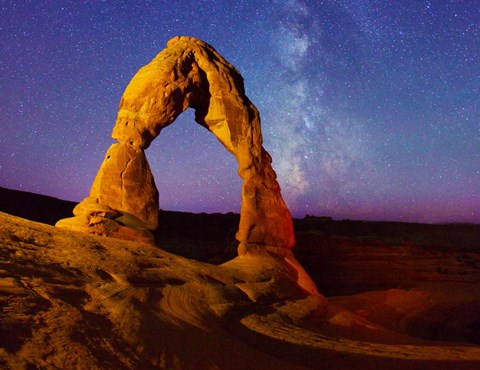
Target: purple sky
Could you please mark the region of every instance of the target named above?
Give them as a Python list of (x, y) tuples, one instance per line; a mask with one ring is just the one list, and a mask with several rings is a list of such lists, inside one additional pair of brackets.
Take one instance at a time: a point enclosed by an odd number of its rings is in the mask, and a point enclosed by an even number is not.
[[(294, 216), (327, 215), (336, 218), (430, 222), (480, 222), (480, 1), (363, 0), (351, 1), (95, 1), (6, 1), (1, 2), (0, 27), (0, 186), (79, 201), (86, 196), (111, 140), (111, 135), (121, 94), (135, 72), (164, 48), (167, 40), (176, 35), (194, 36), (210, 43), (243, 74), (248, 97), (260, 109), (265, 148), (270, 152), (286, 202)], [(209, 132), (194, 122), (191, 109), (166, 128), (147, 151), (160, 194), (160, 206), (164, 209), (199, 212), (239, 212), (241, 182), (237, 175), (235, 160)]]

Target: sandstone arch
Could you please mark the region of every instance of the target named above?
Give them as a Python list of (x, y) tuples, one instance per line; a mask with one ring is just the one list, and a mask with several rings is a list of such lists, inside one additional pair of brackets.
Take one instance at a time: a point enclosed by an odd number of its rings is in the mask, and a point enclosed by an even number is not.
[(128, 85), (121, 99), (117, 120), (111, 136), (119, 142), (111, 146), (92, 186), (90, 196), (83, 200), (74, 210), (75, 217), (58, 221), (57, 226), (124, 238), (150, 240), (151, 232), (158, 227), (158, 193), (144, 151), (159, 134), (163, 128), (174, 122), (178, 115), (190, 107), (195, 110), (195, 120), (214, 134), (238, 161), (238, 173), (242, 179), (242, 201), (239, 230), (236, 236), (241, 245), (240, 252), (260, 246), (283, 248), (291, 248), (295, 243), (291, 216), (281, 196), (275, 173), (271, 166), (271, 156), (263, 149), (259, 112), (245, 94), (243, 80), (239, 72), (212, 47), (204, 42), (191, 37), (176, 37), (167, 42), (167, 48), (160, 52), (151, 62), (140, 69)]

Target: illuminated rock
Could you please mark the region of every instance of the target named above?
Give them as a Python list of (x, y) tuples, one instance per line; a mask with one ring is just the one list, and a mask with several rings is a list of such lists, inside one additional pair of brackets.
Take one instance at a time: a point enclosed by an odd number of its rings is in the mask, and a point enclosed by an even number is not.
[(149, 230), (155, 230), (158, 226), (158, 193), (153, 177), (143, 150), (134, 148), (129, 145), (118, 143), (112, 145), (107, 152), (103, 163), (95, 179), (90, 192), (90, 196), (85, 199), (74, 208), (73, 212), (76, 217), (60, 220), (56, 226), (63, 227), (96, 234), (138, 240), (153, 241), (153, 236)]
[[(112, 135), (120, 144), (115, 144), (111, 147), (94, 183), (89, 197), (77, 206), (75, 213), (76, 219), (61, 220), (56, 226), (65, 227), (90, 222), (93, 218), (97, 224), (116, 222), (121, 226), (139, 228), (143, 231), (156, 229), (158, 223), (156, 212), (158, 208), (156, 188), (143, 152), (165, 127), (174, 122), (178, 115), (190, 107), (195, 110), (195, 120), (214, 134), (238, 160), (238, 172), (243, 181), (241, 215), (237, 238), (241, 244), (239, 254), (245, 254), (261, 245), (275, 252), (277, 248), (291, 248), (295, 243), (291, 216), (281, 196), (275, 173), (271, 166), (271, 158), (263, 147), (259, 113), (245, 94), (243, 80), (239, 72), (209, 45), (197, 39), (188, 37), (175, 37), (168, 42), (167, 47), (148, 64), (140, 69), (128, 85), (121, 99), (117, 120)], [(118, 236), (115, 231), (107, 231), (105, 235)]]

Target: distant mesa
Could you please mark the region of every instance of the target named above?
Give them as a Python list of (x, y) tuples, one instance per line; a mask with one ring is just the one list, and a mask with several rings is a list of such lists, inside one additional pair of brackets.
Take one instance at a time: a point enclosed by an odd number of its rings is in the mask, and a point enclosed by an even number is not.
[(112, 135), (118, 142), (110, 147), (94, 181), (89, 196), (76, 206), (73, 212), (75, 217), (60, 220), (55, 226), (96, 234), (136, 240), (153, 241), (152, 231), (158, 227), (158, 192), (144, 151), (159, 134), (163, 128), (173, 123), (178, 116), (189, 107), (195, 109), (195, 120), (215, 135), (225, 147), (238, 160), (238, 172), (243, 181), (240, 223), (236, 238), (240, 242), (239, 253), (264, 247), (282, 254), (281, 250), (291, 248), (295, 243), (291, 215), (282, 198), (276, 176), (271, 164), (271, 157), (263, 147), (259, 112), (245, 94), (242, 75), (211, 46), (204, 42), (190, 37), (175, 37), (168, 42), (167, 48), (162, 51), (148, 64), (140, 69), (128, 85), (121, 99), (117, 120)]

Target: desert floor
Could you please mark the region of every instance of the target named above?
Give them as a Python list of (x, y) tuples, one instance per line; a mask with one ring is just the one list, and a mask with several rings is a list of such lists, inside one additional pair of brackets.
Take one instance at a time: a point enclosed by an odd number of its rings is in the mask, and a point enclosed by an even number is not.
[[(479, 369), (480, 362), (480, 252), (475, 243), (478, 225), (457, 226), (457, 231), (447, 230), (460, 244), (449, 241), (430, 243), (442, 231), (383, 224), (374, 233), (363, 223), (344, 224), (321, 218), (310, 218), (296, 223), (297, 237), (296, 256), (319, 288), (320, 294), (308, 294), (298, 286), (298, 273), (289, 261), (268, 254), (237, 257), (231, 229), (236, 221), (236, 215), (194, 215), (164, 212), (156, 246), (77, 233), (0, 212), (0, 366), (13, 369), (314, 369)], [(387, 241), (385, 234), (396, 238)]]

